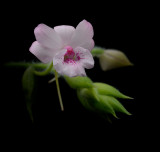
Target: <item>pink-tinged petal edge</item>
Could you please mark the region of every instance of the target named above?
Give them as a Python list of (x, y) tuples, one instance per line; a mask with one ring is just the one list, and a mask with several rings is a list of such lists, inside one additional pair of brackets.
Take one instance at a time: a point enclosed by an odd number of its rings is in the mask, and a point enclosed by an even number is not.
[(53, 50), (43, 47), (40, 43), (39, 45), (39, 42), (35, 41), (35, 43), (34, 41), (29, 49), (29, 51), (37, 57), (40, 61), (44, 63), (48, 63), (51, 62), (55, 53)]
[(90, 69), (94, 67), (94, 60), (92, 55), (89, 50), (85, 49), (81, 47), (76, 47), (78, 48), (74, 48), (76, 49), (74, 50), (76, 55), (79, 56), (80, 60), (79, 61), (82, 66), (87, 69)]
[(60, 37), (55, 31), (55, 30), (44, 24), (40, 24), (35, 28), (34, 32), (36, 39), (40, 44), (48, 48), (50, 48), (55, 50), (59, 49), (58, 50), (62, 48), (62, 41)]
[(56, 71), (61, 75), (66, 75), (70, 77), (81, 76), (86, 76), (85, 70), (84, 69), (81, 64), (78, 63), (78, 62), (74, 64), (69, 63), (65, 63), (64, 60), (64, 56), (67, 50), (65, 49), (61, 51), (56, 54), (53, 59), (53, 64)]
[(69, 45), (73, 34), (75, 30), (76, 29), (72, 26), (64, 25), (60, 25), (62, 26), (58, 26), (54, 27), (54, 29), (58, 34), (61, 38), (64, 46), (67, 45)]
[(94, 33), (92, 25), (88, 22), (88, 21), (84, 20), (82, 21), (78, 24), (74, 33), (71, 40), (71, 45), (74, 49), (75, 48), (84, 44), (87, 42), (91, 42), (90, 41), (93, 37)]
[(85, 43), (78, 47), (81, 47), (90, 51), (93, 49), (95, 44), (93, 39), (89, 40), (91, 41)]

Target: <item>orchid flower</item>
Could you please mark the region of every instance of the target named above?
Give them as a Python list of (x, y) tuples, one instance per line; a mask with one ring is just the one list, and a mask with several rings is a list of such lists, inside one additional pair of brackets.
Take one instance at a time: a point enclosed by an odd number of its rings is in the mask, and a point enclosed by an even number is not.
[(94, 64), (94, 61), (92, 56), (90, 52), (93, 49), (94, 45), (94, 40), (92, 39), (94, 34), (92, 25), (88, 22), (84, 20), (77, 25), (76, 30), (74, 27), (66, 25), (57, 26), (53, 28), (48, 27), (47, 25), (41, 24), (40, 24), (35, 28), (34, 33), (37, 41), (33, 42), (29, 50), (33, 54), (42, 62), (44, 63), (48, 63), (53, 61), (53, 64), (56, 71), (61, 75), (66, 75), (70, 77), (81, 76), (86, 76), (86, 74), (84, 68), (88, 69), (93, 68)]

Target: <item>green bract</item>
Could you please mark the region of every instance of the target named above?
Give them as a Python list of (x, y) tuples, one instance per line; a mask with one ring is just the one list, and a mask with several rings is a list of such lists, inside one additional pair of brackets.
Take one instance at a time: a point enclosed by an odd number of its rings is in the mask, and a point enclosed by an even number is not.
[(91, 88), (93, 86), (93, 82), (91, 81), (92, 80), (87, 77), (82, 77), (78, 76), (76, 77), (72, 77), (64, 76), (64, 77), (66, 81), (69, 85), (70, 87), (74, 89), (85, 88)]
[(114, 110), (114, 111), (119, 112), (126, 113), (124, 114), (131, 115), (124, 107), (118, 100), (113, 97), (108, 96), (100, 95), (101, 101), (103, 101), (103, 103), (104, 103), (111, 106)]
[(126, 99), (132, 99), (132, 98), (125, 95), (118, 91), (117, 89), (110, 85), (104, 83), (100, 83), (96, 82), (98, 83), (94, 83), (94, 85), (98, 90), (99, 94), (104, 95), (113, 96), (114, 97)]
[(25, 95), (29, 98), (31, 98), (32, 92), (34, 88), (34, 68), (31, 66), (27, 68), (23, 75), (22, 80), (22, 85)]
[(94, 111), (95, 109), (94, 105), (97, 103), (99, 99), (98, 100), (97, 93), (94, 89), (90, 88), (91, 89), (85, 88), (81, 88), (83, 89), (78, 89), (77, 91), (77, 95), (79, 99), (83, 106), (89, 110)]
[(34, 87), (34, 70), (33, 66), (31, 66), (27, 68), (23, 75), (22, 80), (22, 85), (24, 92), (26, 100), (26, 104), (28, 112), (32, 121), (33, 121), (32, 110), (32, 104), (33, 104), (32, 100), (31, 96), (32, 98), (32, 94)]
[(131, 115), (118, 100), (111, 96), (101, 95), (98, 93), (96, 88), (86, 88), (82, 89), (78, 89), (77, 91), (77, 95), (80, 101), (84, 107), (91, 111), (98, 112), (96, 113), (103, 114), (110, 114), (117, 118), (116, 113), (117, 112), (121, 112), (128, 115)]

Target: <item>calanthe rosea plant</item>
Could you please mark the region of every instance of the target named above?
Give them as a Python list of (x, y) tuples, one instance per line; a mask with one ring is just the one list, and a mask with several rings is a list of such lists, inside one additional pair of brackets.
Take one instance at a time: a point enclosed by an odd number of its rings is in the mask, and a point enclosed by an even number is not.
[(79, 100), (85, 108), (93, 112), (95, 112), (108, 119), (112, 115), (117, 118), (116, 112), (121, 112), (125, 114), (130, 115), (130, 114), (118, 100), (118, 98), (128, 99), (132, 99), (122, 93), (112, 86), (101, 82), (94, 82), (86, 75), (85, 69), (90, 69), (94, 67), (94, 57), (99, 58), (101, 68), (104, 71), (124, 66), (129, 66), (133, 64), (129, 60), (124, 53), (118, 50), (101, 48), (93, 45), (95, 45), (93, 38), (94, 33), (92, 25), (88, 21), (84, 20), (78, 24), (76, 28), (72, 26), (66, 25), (57, 26), (53, 28), (51, 28), (44, 24), (40, 24), (35, 28), (34, 32), (36, 40), (28, 50), (37, 57), (41, 62), (35, 62), (37, 63), (30, 62), (8, 63), (7, 66), (16, 66), (27, 67), (24, 73), (22, 80), (22, 84), (24, 91), (26, 99), (26, 105), (30, 116), (33, 121), (32, 110), (32, 94), (34, 87), (35, 81), (35, 75), (40, 76), (45, 76), (51, 73), (53, 75), (54, 75), (53, 79), (48, 82), (50, 83), (56, 81), (57, 90), (59, 98), (61, 109), (63, 112), (64, 108), (60, 91), (59, 80), (58, 82), (59, 77), (64, 78), (70, 87), (76, 90), (77, 96)]

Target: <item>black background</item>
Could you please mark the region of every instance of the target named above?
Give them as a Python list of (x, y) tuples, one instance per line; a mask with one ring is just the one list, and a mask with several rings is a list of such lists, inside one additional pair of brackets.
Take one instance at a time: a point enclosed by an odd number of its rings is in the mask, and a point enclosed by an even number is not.
[[(34, 125), (30, 120), (25, 105), (25, 101), (21, 85), (21, 80), (24, 69), (2, 67), (1, 82), (3, 90), (2, 94), (4, 106), (2, 107), (4, 122), (3, 124), (6, 141), (10, 140), (14, 141), (16, 136), (27, 146), (31, 144), (35, 144), (38, 138), (42, 143), (46, 141), (50, 142), (53, 147), (62, 141), (62, 145), (67, 142), (69, 147), (76, 144), (80, 147), (87, 145), (91, 148), (97, 147), (102, 148), (111, 146), (113, 150), (120, 144), (119, 149), (130, 150), (137, 147), (142, 144), (142, 140), (147, 139), (149, 132), (144, 129), (146, 126), (146, 117), (149, 118), (149, 114), (144, 112), (142, 107), (145, 102), (140, 96), (143, 84), (140, 72), (144, 72), (141, 66), (141, 57), (143, 56), (142, 45), (143, 44), (142, 37), (144, 33), (144, 22), (148, 12), (141, 11), (143, 6), (135, 4), (104, 4), (99, 5), (91, 3), (89, 5), (77, 3), (73, 5), (68, 3), (65, 4), (49, 3), (44, 2), (39, 4), (28, 3), (13, 5), (12, 9), (6, 7), (6, 14), (3, 16), (5, 29), (4, 39), (6, 43), (2, 44), (5, 48), (1, 62), (4, 63), (12, 61), (39, 61), (28, 50), (30, 46), (35, 39), (33, 31), (38, 24), (43, 23), (51, 27), (59, 25), (71, 25), (76, 27), (79, 22), (85, 19), (93, 25), (94, 31), (94, 39), (97, 46), (117, 49), (123, 51), (134, 65), (133, 67), (126, 67), (104, 72), (100, 68), (98, 59), (94, 59), (96, 63), (94, 68), (86, 71), (88, 76), (95, 82), (97, 81), (107, 83), (115, 87), (125, 94), (134, 98), (134, 100), (120, 100), (127, 110), (133, 114), (129, 116), (119, 114), (120, 119), (113, 119), (113, 123), (111, 124), (94, 114), (89, 112), (81, 105), (76, 96), (76, 92), (67, 85), (63, 79), (60, 79), (60, 85), (65, 111), (61, 112), (60, 110), (55, 83), (49, 84), (47, 82), (52, 76), (37, 78), (34, 100), (33, 113), (35, 120)], [(126, 145), (132, 146), (127, 149)], [(27, 142), (23, 140), (29, 138)]]

